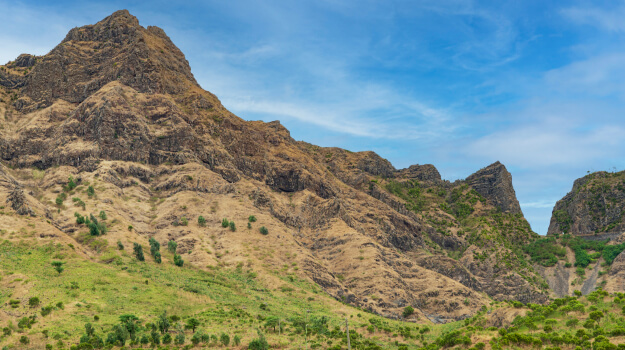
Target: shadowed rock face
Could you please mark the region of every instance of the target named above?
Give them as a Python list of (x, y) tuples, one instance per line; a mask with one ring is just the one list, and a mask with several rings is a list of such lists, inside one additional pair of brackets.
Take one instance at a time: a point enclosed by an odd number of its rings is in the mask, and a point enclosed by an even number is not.
[(503, 164), (497, 162), (488, 166), (469, 176), (465, 181), (480, 194), (489, 200), (503, 212), (515, 214), (522, 214), (522, 212), (513, 187), (511, 174), (507, 170)]
[[(436, 217), (447, 228), (459, 225), (452, 211), (445, 211), (438, 205), (419, 213), (381, 184), (390, 182), (409, 183), (413, 191), (431, 191), (441, 202), (455, 188), (468, 204), (471, 187), (481, 195), (475, 215), (490, 215), (498, 207), (503, 213), (521, 214), (509, 174), (502, 164), (496, 163), (457, 183), (444, 182), (434, 165), (416, 165), (397, 171), (390, 162), (373, 152), (351, 152), (337, 148), (325, 148), (293, 140), (287, 129), (277, 121), (269, 123), (242, 120), (225, 109), (216, 97), (198, 86), (183, 54), (158, 27), (143, 28), (128, 11), (118, 11), (96, 24), (72, 29), (60, 45), (43, 57), (21, 55), (12, 68), (0, 71), (0, 85), (10, 88), (11, 101), (0, 105), (10, 109), (14, 119), (0, 121), (0, 158), (17, 168), (38, 168), (53, 172), (60, 166), (68, 166), (74, 174), (97, 174), (101, 180), (121, 191), (139, 182), (148, 196), (171, 196), (184, 191), (240, 196), (239, 206), (247, 203), (268, 216), (297, 244), (291, 248), (304, 251), (301, 272), (335, 297), (385, 315), (399, 315), (406, 304), (420, 306), (422, 312), (447, 319), (463, 319), (490, 301), (480, 293), (485, 292), (494, 298), (541, 302), (547, 298), (526, 280), (512, 273), (505, 281), (500, 277), (506, 271), (473, 261), (471, 245), (461, 233), (435, 228), (429, 218)], [(171, 221), (148, 224), (152, 219), (144, 218), (136, 227), (143, 226), (142, 232), (161, 232), (165, 235)], [(22, 213), (22, 193), (15, 192), (10, 199)], [(525, 241), (532, 233), (522, 224), (518, 236)], [(189, 249), (198, 238), (189, 236), (181, 246)], [(193, 168), (195, 172), (192, 177), (183, 167)], [(373, 294), (381, 297), (376, 301), (367, 298)]]
[(595, 235), (602, 237), (610, 238), (625, 231), (625, 221), (623, 215), (623, 211), (625, 207), (625, 172), (610, 173), (606, 172), (596, 172), (575, 180), (572, 190), (555, 204), (547, 234), (564, 233), (570, 233), (576, 235)]

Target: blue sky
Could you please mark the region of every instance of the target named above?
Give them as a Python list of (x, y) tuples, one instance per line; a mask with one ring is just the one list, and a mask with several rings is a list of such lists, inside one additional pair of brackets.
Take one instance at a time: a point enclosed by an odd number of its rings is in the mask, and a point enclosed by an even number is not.
[(514, 185), (523, 210), (535, 231), (545, 234), (554, 203), (571, 189), (573, 180), (591, 171), (625, 169), (625, 126), (625, 1), (418, 1), (327, 1), (148, 1), (0, 1), (0, 61), (7, 62), (22, 53), (45, 54), (62, 40), (70, 28), (96, 22), (118, 9), (127, 8), (145, 26), (154, 24), (164, 29), (185, 54), (200, 85), (218, 96), (226, 107), (244, 119), (281, 120), (295, 138), (324, 146), (338, 146), (355, 151), (374, 150), (400, 168), (415, 164), (433, 163), (447, 180), (461, 179), (499, 159), (513, 175)]

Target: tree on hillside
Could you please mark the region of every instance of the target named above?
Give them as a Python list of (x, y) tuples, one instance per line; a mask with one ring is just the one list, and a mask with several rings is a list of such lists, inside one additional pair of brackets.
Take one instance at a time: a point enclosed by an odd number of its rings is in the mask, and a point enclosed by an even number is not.
[(64, 270), (64, 266), (63, 268), (64, 262), (58, 261), (53, 261), (51, 264), (58, 273), (60, 275)]
[(157, 321), (157, 326), (160, 332), (163, 334), (168, 332), (170, 325), (169, 319), (167, 317), (166, 311), (163, 311), (163, 312), (159, 317)]
[(177, 253), (176, 252), (177, 247), (177, 243), (175, 241), (171, 240), (169, 241), (168, 242), (168, 250), (173, 254)]
[(135, 256), (139, 261), (143, 261), (145, 260), (142, 247), (141, 245), (137, 243), (133, 243), (133, 249)]
[(200, 323), (197, 319), (193, 318), (189, 318), (191, 319), (188, 319), (186, 324), (185, 327), (187, 329), (191, 329), (194, 334), (196, 329), (200, 324)]

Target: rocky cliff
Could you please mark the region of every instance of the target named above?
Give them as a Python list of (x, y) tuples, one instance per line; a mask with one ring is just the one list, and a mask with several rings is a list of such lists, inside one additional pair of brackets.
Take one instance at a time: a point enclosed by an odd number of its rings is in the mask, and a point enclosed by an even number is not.
[(625, 171), (612, 173), (606, 172), (596, 172), (585, 176), (575, 181), (572, 190), (564, 197), (555, 204), (547, 234), (564, 233), (570, 233), (576, 235), (593, 235), (618, 234), (625, 231), (625, 224), (623, 217), (625, 206)]
[[(118, 11), (95, 25), (72, 29), (63, 42), (43, 57), (24, 55), (0, 68), (0, 115), (0, 154), (10, 178), (4, 192), (17, 215), (33, 215), (51, 232), (40, 239), (70, 241), (83, 249), (85, 257), (96, 259), (101, 252), (84, 243), (74, 215), (106, 212), (116, 220), (103, 239), (127, 243), (152, 237), (162, 242), (175, 240), (186, 261), (199, 268), (252, 265), (262, 277), (296, 275), (314, 282), (334, 298), (388, 317), (399, 318), (404, 307), (412, 304), (417, 310), (413, 318), (444, 320), (467, 318), (492, 300), (514, 299), (530, 302), (546, 302), (545, 284), (529, 265), (519, 264), (518, 247), (536, 237), (523, 217), (513, 188), (510, 174), (499, 161), (454, 184), (443, 180), (433, 165), (416, 165), (400, 171), (374, 152), (352, 152), (337, 148), (325, 148), (294, 140), (279, 122), (246, 121), (230, 113), (215, 96), (199, 87), (184, 56), (159, 27), (144, 28), (126, 11)], [(238, 229), (229, 233), (219, 225), (224, 217), (239, 223)], [(79, 184), (76, 189), (66, 187), (70, 175)], [(207, 221), (206, 226), (192, 224), (201, 216)], [(269, 235), (258, 234), (260, 224), (268, 229)], [(250, 214), (258, 221), (244, 228)]]

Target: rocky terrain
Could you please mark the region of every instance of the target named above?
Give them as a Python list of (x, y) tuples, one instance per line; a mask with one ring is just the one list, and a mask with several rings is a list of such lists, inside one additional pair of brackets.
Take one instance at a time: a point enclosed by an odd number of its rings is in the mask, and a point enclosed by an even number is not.
[(612, 173), (606, 172), (595, 172), (576, 180), (571, 191), (555, 204), (548, 231), (548, 235), (559, 233), (569, 233), (575, 235), (600, 235), (619, 234), (625, 231), (625, 224), (623, 217), (625, 202), (625, 171)]
[[(229, 112), (214, 95), (199, 87), (184, 56), (159, 27), (143, 28), (129, 12), (120, 10), (96, 24), (72, 29), (61, 43), (45, 56), (22, 55), (0, 68), (0, 147), (1, 167), (0, 200), (7, 202), (1, 219), (5, 239), (12, 241), (30, 240), (35, 244), (61, 242), (74, 245), (84, 258), (108, 264), (117, 241), (128, 247), (135, 241), (145, 245), (152, 236), (163, 245), (173, 239), (185, 261), (200, 269), (246, 265), (262, 276), (293, 275), (310, 280), (339, 301), (391, 318), (402, 318), (402, 310), (409, 305), (417, 310), (409, 319), (442, 322), (470, 317), (494, 299), (542, 303), (550, 298), (547, 283), (530, 263), (525, 262), (522, 246), (537, 237), (523, 216), (512, 185), (511, 175), (499, 161), (480, 170), (465, 180), (446, 182), (433, 165), (416, 165), (399, 170), (375, 153), (321, 147), (294, 140), (279, 122), (246, 121)], [(76, 223), (75, 213), (86, 216), (104, 211), (108, 217), (108, 231), (96, 240), (87, 236), (85, 227)], [(595, 221), (591, 215), (587, 227), (607, 227), (616, 221)], [(236, 230), (221, 227), (223, 218), (236, 222)], [(570, 232), (582, 232), (587, 226), (571, 225)], [(260, 225), (268, 229), (268, 235), (259, 234)], [(70, 176), (77, 187), (67, 189)], [(246, 226), (251, 215), (258, 219)], [(201, 215), (207, 224), (197, 223)], [(577, 215), (571, 205), (569, 215)]]

